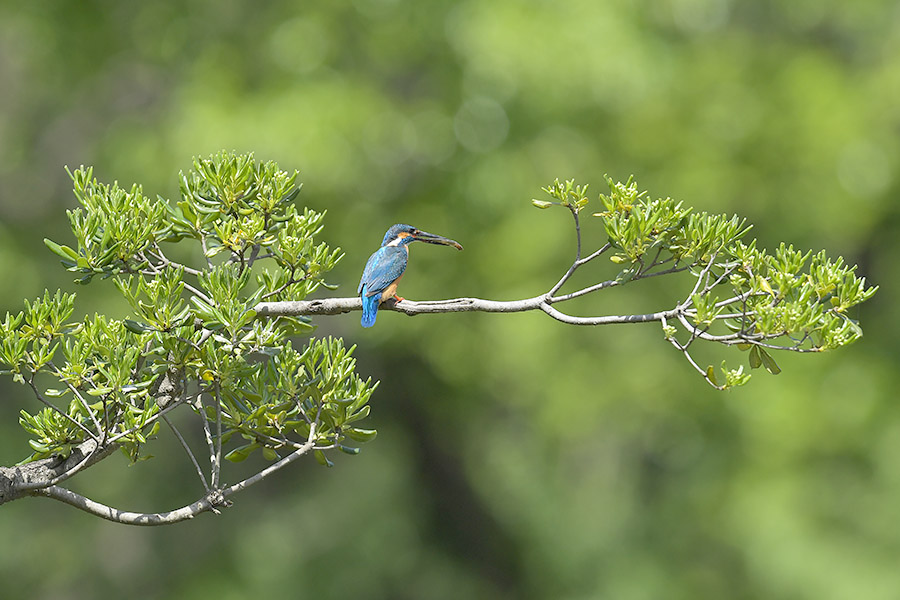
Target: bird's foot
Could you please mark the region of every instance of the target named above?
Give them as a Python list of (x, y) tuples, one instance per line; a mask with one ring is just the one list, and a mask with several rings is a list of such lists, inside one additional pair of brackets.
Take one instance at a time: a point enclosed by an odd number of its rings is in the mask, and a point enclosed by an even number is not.
[(395, 294), (391, 297), (384, 301), (389, 307), (393, 307), (400, 302), (404, 300), (405, 299)]

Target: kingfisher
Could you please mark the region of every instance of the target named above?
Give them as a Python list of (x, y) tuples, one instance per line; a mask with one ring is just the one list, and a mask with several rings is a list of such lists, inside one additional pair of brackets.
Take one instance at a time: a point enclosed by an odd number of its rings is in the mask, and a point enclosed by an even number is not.
[(396, 224), (389, 228), (384, 237), (380, 248), (369, 257), (360, 281), (358, 292), (361, 298), (363, 312), (361, 320), (362, 327), (370, 327), (374, 325), (379, 304), (391, 297), (402, 300), (396, 293), (398, 283), (407, 266), (410, 243), (418, 241), (434, 244), (452, 246), (460, 250), (464, 249), (459, 243), (446, 237), (425, 232), (406, 224)]

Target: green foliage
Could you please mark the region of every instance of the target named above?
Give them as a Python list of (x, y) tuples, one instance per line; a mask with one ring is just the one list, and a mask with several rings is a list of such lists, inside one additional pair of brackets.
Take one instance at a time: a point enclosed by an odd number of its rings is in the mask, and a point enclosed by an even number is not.
[[(316, 437), (319, 444), (347, 450), (341, 442), (347, 437), (354, 441), (364, 442), (375, 438), (351, 425), (369, 415), (368, 401), (375, 388), (354, 374), (355, 360), (350, 357), (352, 349), (344, 348), (340, 340), (329, 338), (312, 342), (300, 353), (289, 346), (268, 361), (266, 367), (246, 373), (239, 369), (232, 371), (241, 378), (227, 379), (230, 385), (214, 388), (227, 408), (222, 414), (222, 422), (230, 434), (237, 433), (248, 442), (228, 453), (225, 458), (239, 463), (257, 448), (270, 448), (267, 458), (274, 459), (278, 456), (270, 440), (294, 437), (305, 440), (310, 434), (311, 423), (317, 422)], [(206, 407), (208, 417), (214, 421), (214, 408)]]
[(68, 457), (72, 449), (84, 440), (84, 433), (73, 424), (70, 415), (65, 415), (53, 409), (47, 407), (32, 415), (24, 410), (21, 411), (19, 421), (22, 427), (36, 438), (28, 441), (36, 456), (43, 457), (53, 454), (64, 458)]
[(645, 192), (639, 192), (636, 182), (631, 177), (625, 184), (606, 178), (611, 194), (599, 196), (606, 210), (593, 215), (602, 219), (611, 245), (617, 250), (612, 259), (618, 263), (628, 262), (643, 265), (648, 258), (672, 259), (676, 264), (686, 262), (699, 265), (705, 264), (746, 233), (751, 228), (736, 216), (716, 215), (697, 213), (670, 198), (650, 200)]
[[(88, 436), (101, 443), (118, 442), (133, 461), (142, 457), (142, 448), (159, 430), (162, 411), (187, 403), (203, 418), (216, 448), (235, 440), (225, 457), (238, 462), (259, 448), (270, 461), (282, 451), (313, 443), (317, 457), (329, 448), (354, 453), (359, 449), (344, 444), (345, 438), (358, 444), (373, 439), (376, 432), (356, 427), (369, 413), (368, 401), (376, 385), (355, 374), (355, 361), (339, 339), (312, 340), (296, 351), (290, 336), (312, 332), (308, 318), (257, 319), (253, 308), (260, 300), (301, 299), (325, 283), (324, 277), (342, 257), (341, 250), (314, 239), (322, 231), (324, 214), (295, 208), (298, 172), (287, 173), (272, 162), (256, 162), (251, 154), (222, 153), (195, 161), (193, 170), (181, 174), (181, 200), (148, 199), (137, 185), (127, 191), (114, 184), (100, 184), (86, 168), (70, 173), (80, 208), (67, 211), (77, 245), (71, 247), (44, 240), (83, 285), (96, 276), (111, 277), (131, 308), (133, 318), (117, 320), (98, 315), (70, 324), (75, 295), (56, 293), (25, 304), (25, 310), (1, 323), (0, 358), (16, 381), (29, 384), (46, 407), (33, 416), (23, 410), (20, 424), (33, 435), (31, 459), (67, 454)], [(192, 255), (179, 247), (192, 242), (200, 248), (201, 265), (190, 266), (169, 258), (174, 242), (181, 255)], [(173, 378), (177, 398), (164, 400), (157, 391), (164, 378)], [(69, 399), (68, 407), (54, 405), (49, 398)]]
[[(678, 342), (678, 327), (663, 320), (665, 338), (685, 353), (699, 372), (714, 386), (722, 390), (747, 383), (750, 374), (722, 367), (724, 381), (719, 381), (712, 366), (702, 369), (691, 359), (687, 349), (697, 338), (736, 346), (749, 352), (749, 365), (753, 370), (761, 366), (774, 375), (781, 370), (766, 349), (818, 352), (849, 344), (862, 337), (862, 330), (847, 312), (874, 295), (878, 287), (871, 287), (839, 258), (832, 260), (824, 253), (801, 252), (782, 242), (772, 255), (757, 248), (755, 240), (745, 244), (742, 239), (751, 227), (740, 217), (695, 212), (670, 198), (650, 199), (631, 177), (624, 184), (608, 178), (609, 195), (599, 195), (605, 210), (593, 215), (602, 219), (607, 237), (607, 247), (598, 251), (593, 258), (612, 248), (611, 262), (624, 266), (614, 281), (623, 284), (652, 276), (688, 270), (697, 280), (690, 294), (671, 313), (684, 332), (687, 340)], [(578, 212), (587, 204), (586, 189), (570, 180), (563, 184), (558, 181), (544, 189), (556, 202), (532, 200), (539, 209), (557, 204), (569, 208), (578, 221)]]
[[(881, 290), (849, 316), (863, 320), (864, 343), (794, 361), (772, 352), (786, 373), (763, 377), (723, 399), (702, 388), (669, 346), (651, 343), (659, 325), (593, 330), (560, 326), (539, 315), (464, 315), (392, 320), (361, 337), (354, 355), (391, 378), (393, 422), (394, 437), (344, 475), (239, 498), (240, 518), (201, 519), (158, 535), (115, 530), (40, 502), (8, 506), (1, 532), (17, 546), (0, 559), (7, 597), (157, 597), (296, 596), (299, 581), (307, 597), (534, 598), (792, 598), (889, 600), (900, 587), (900, 532), (892, 523), (900, 495), (895, 313), (898, 245), (897, 26), (895, 2), (534, 2), (452, 2), (190, 3), (166, 1), (137, 4), (9, 2), (3, 12), (2, 242), (6, 311), (59, 286), (56, 254), (32, 252), (30, 238), (41, 235), (75, 246), (56, 214), (69, 192), (57, 177), (61, 159), (93, 164), (98, 178), (143, 183), (145, 193), (178, 199), (176, 175), (192, 154), (237, 146), (315, 174), (315, 207), (328, 207), (326, 237), (348, 255), (327, 278), (353, 283), (380, 237), (376, 223), (404, 220), (471, 242), (454, 260), (417, 247), (400, 293), (414, 299), (474, 294), (500, 298), (523, 297), (558, 277), (570, 254), (569, 231), (508, 207), (559, 176), (590, 183), (591, 204), (580, 215), (601, 211), (599, 166), (623, 180), (633, 171), (643, 188), (711, 212), (747, 216), (761, 247), (773, 252), (781, 238), (799, 248), (838, 250)], [(666, 308), (678, 276), (609, 291), (596, 304)], [(165, 508), (184, 498), (183, 481), (159, 463), (140, 470), (140, 486)], [(70, 549), (113, 537), (135, 540), (106, 560)], [(113, 289), (97, 281), (79, 292), (76, 311), (94, 310)], [(106, 500), (134, 494), (109, 470), (93, 479)], [(510, 125), (490, 149), (470, 149), (464, 125), (483, 141), (504, 118)], [(9, 457), (24, 433), (9, 419), (2, 433)], [(15, 389), (7, 380), (7, 405), (35, 406)], [(495, 113), (468, 111), (470, 98), (485, 99)], [(584, 218), (586, 239), (602, 221)], [(405, 402), (406, 389), (433, 400)], [(150, 497), (127, 501), (130, 507), (149, 507)]]
[(577, 214), (588, 202), (587, 193), (588, 185), (581, 186), (575, 184), (574, 180), (568, 180), (561, 182), (557, 179), (552, 184), (541, 189), (557, 201), (551, 202), (534, 199), (532, 201), (533, 205), (539, 208), (547, 208), (553, 205), (560, 205), (568, 208)]

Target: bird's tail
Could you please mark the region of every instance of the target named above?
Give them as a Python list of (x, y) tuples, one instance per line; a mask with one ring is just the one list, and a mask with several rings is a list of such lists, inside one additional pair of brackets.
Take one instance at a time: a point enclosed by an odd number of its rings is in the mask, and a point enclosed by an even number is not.
[(375, 324), (380, 297), (380, 294), (375, 294), (370, 296), (366, 295), (366, 290), (364, 289), (362, 293), (362, 312), (361, 325), (367, 328), (372, 326)]

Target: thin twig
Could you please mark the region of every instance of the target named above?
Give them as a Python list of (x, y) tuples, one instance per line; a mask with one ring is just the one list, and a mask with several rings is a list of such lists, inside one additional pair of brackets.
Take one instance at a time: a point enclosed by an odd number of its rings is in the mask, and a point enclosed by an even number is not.
[(576, 234), (576, 249), (575, 258), (572, 264), (567, 271), (562, 277), (550, 290), (547, 294), (548, 297), (552, 297), (565, 283), (578, 268), (581, 257), (581, 248), (582, 244), (581, 237), (580, 224), (577, 210), (570, 207), (570, 211), (573, 216)]
[(183, 264), (171, 260), (167, 258), (158, 244), (159, 243), (154, 242), (154, 251), (150, 253), (156, 258), (162, 262), (163, 266), (181, 269), (186, 273), (195, 276), (199, 276), (202, 272), (196, 269), (194, 269)]
[(211, 466), (211, 478), (216, 471), (215, 452), (215, 447), (208, 421), (206, 417), (205, 410), (202, 399), (202, 391), (197, 394), (195, 402), (198, 413), (201, 419), (205, 438), (208, 446)]
[(182, 281), (184, 286), (187, 290), (206, 302), (206, 303), (211, 305), (215, 304), (212, 299), (198, 288), (186, 282)]
[(54, 375), (64, 382), (67, 387), (77, 399), (90, 418), (97, 430), (98, 439), (104, 435), (102, 427), (94, 412), (84, 398), (71, 382), (64, 378), (63, 379), (60, 369), (55, 364), (51, 363), (51, 365), (54, 370)]
[(207, 264), (207, 268), (211, 270), (213, 266), (212, 260), (208, 252), (207, 239), (207, 235), (201, 235), (201, 248), (205, 259)]
[(697, 281), (694, 287), (681, 306), (686, 307), (692, 303), (693, 296), (697, 294), (701, 284), (705, 278), (708, 283), (708, 274), (714, 263), (717, 254), (714, 253), (710, 259), (709, 263), (697, 274)]
[(184, 403), (184, 399), (179, 399), (172, 402), (163, 408), (157, 413), (149, 418), (141, 424), (122, 431), (110, 437), (107, 441), (107, 443), (113, 443), (124, 437), (153, 424), (156, 421), (164, 417), (168, 413)]
[(38, 390), (31, 377), (30, 379), (26, 380), (38, 400), (59, 414), (86, 433), (90, 438), (99, 444), (102, 433), (102, 429), (98, 426), (97, 434), (95, 434), (81, 423), (70, 416), (45, 398), (43, 396)]
[[(689, 269), (691, 265), (678, 266), (677, 265), (661, 271), (651, 272), (647, 272), (635, 276), (631, 279), (634, 281), (670, 274), (681, 272)], [(659, 264), (666, 264), (664, 262)]]
[(211, 456), (213, 470), (212, 473), (211, 483), (213, 488), (218, 488), (220, 477), (222, 454), (222, 410), (219, 384), (217, 379), (214, 383), (214, 392), (216, 415), (216, 423), (215, 456)]
[(303, 279), (297, 280), (294, 279), (294, 275), (296, 271), (296, 267), (291, 266), (289, 274), (288, 281), (284, 284), (280, 286), (276, 289), (269, 292), (261, 296), (261, 300), (265, 301), (269, 298), (278, 294), (285, 290), (291, 285), (301, 282), (306, 279), (305, 273)]
[(170, 428), (187, 453), (199, 476), (206, 492), (210, 493), (210, 488), (207, 482), (204, 474), (194, 454), (185, 440), (173, 423), (166, 416), (162, 416), (162, 418)]
[(547, 302), (552, 303), (564, 302), (597, 291), (611, 287), (621, 285), (622, 282), (618, 280), (607, 280), (561, 296), (550, 296), (546, 298)]
[(591, 254), (577, 261), (578, 266), (585, 264), (595, 259), (600, 256), (606, 252), (613, 246), (608, 242)]

